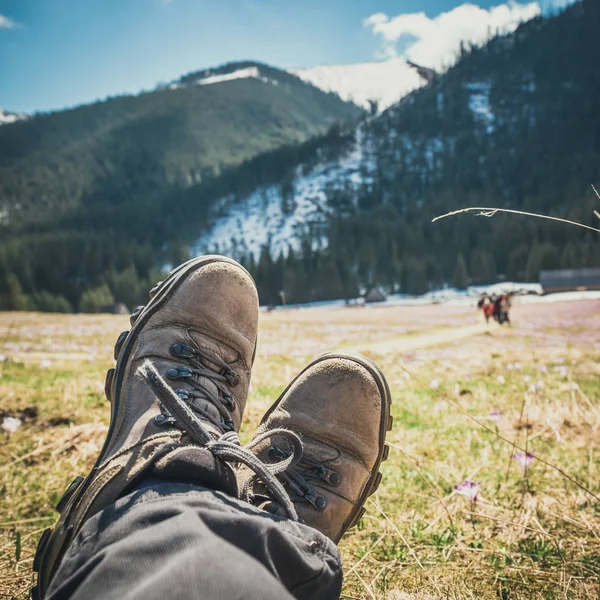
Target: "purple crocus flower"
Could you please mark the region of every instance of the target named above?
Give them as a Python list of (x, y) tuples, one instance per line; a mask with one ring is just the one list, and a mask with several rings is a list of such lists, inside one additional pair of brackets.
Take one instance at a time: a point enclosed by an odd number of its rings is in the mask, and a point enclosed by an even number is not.
[(518, 453), (513, 454), (513, 459), (519, 464), (526, 470), (532, 464), (535, 457), (533, 454), (521, 452), (516, 452)]
[(480, 484), (469, 480), (465, 480), (461, 483), (453, 486), (456, 493), (462, 495), (466, 497), (473, 502), (476, 502), (480, 488)]
[(492, 421), (496, 424), (498, 424), (501, 420), (502, 416), (502, 412), (500, 411), (492, 411), (489, 416)]

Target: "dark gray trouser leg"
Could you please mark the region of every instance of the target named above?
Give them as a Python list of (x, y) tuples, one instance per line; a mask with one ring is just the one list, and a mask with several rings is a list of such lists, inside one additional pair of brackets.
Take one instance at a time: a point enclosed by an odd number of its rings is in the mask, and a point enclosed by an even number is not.
[(98, 599), (139, 600), (284, 600), (288, 599), (337, 600), (341, 592), (342, 575), (339, 551), (333, 542), (312, 528), (270, 515), (219, 492), (179, 483), (162, 483), (131, 493), (89, 520), (70, 546), (49, 590), (48, 600), (94, 600)]

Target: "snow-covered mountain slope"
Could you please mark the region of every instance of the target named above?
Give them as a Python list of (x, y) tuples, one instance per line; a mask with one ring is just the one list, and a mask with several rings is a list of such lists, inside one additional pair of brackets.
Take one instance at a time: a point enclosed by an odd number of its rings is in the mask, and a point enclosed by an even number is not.
[(3, 125), (16, 122), (17, 121), (25, 119), (26, 115), (13, 113), (0, 109), (0, 125)]
[(370, 108), (370, 101), (378, 102), (378, 110), (384, 110), (398, 101), (412, 91), (426, 83), (416, 69), (408, 65), (404, 59), (396, 58), (381, 62), (363, 63), (344, 65), (321, 66), (290, 71), (305, 81), (311, 83), (325, 91), (337, 93), (343, 100), (350, 101), (366, 109)]
[(282, 250), (287, 253), (288, 245), (297, 250), (302, 232), (311, 231), (318, 245), (327, 209), (326, 196), (342, 186), (358, 186), (372, 181), (374, 162), (371, 146), (363, 134), (363, 128), (359, 127), (352, 147), (336, 161), (321, 163), (306, 172), (301, 166), (297, 168), (291, 191), (283, 192), (281, 185), (263, 186), (239, 203), (232, 197), (223, 198), (217, 205), (218, 216), (210, 230), (199, 239), (192, 249), (195, 253), (212, 252), (226, 253), (237, 257), (251, 253), (258, 258), (262, 246), (268, 245), (274, 257)]
[(215, 71), (207, 70), (199, 73), (196, 80), (188, 80), (184, 83), (171, 83), (169, 89), (176, 89), (185, 85), (199, 85), (204, 86), (239, 79), (256, 79), (266, 83), (278, 84), (277, 80), (263, 76), (258, 66), (251, 66), (247, 67), (241, 67), (229, 72), (225, 72)]

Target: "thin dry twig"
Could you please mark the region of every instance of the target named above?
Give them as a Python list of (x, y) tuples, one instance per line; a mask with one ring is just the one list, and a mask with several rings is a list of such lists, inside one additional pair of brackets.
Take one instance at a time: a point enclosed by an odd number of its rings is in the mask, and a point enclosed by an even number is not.
[(443, 215), (433, 218), (432, 223), (442, 219), (460, 214), (478, 211), (478, 216), (491, 217), (495, 216), (498, 212), (522, 215), (537, 218), (556, 221), (576, 226), (596, 232), (600, 234), (600, 229), (562, 218), (554, 217), (510, 209), (483, 207), (469, 207), (447, 213)]

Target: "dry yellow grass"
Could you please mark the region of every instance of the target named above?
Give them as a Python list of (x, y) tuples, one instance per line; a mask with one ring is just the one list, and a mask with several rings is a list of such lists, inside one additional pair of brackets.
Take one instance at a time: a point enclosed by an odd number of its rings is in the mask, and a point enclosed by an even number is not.
[[(395, 428), (390, 434), (391, 454), (384, 468), (384, 482), (369, 504), (367, 515), (341, 544), (346, 574), (344, 598), (423, 600), (443, 598), (598, 598), (600, 566), (600, 503), (598, 430), (600, 425), (600, 302), (583, 302), (515, 308), (513, 329), (492, 329), (486, 334), (460, 338), (466, 327), (478, 332), (473, 309), (441, 307), (274, 311), (261, 315), (260, 345), (242, 437), (247, 440), (265, 410), (295, 373), (317, 354), (335, 348), (362, 349), (383, 367), (392, 389)], [(0, 412), (23, 418), (24, 424), (0, 447), (0, 598), (26, 598), (32, 582), (31, 563), (38, 535), (55, 519), (53, 507), (72, 477), (89, 469), (102, 443), (109, 413), (102, 392), (105, 370), (112, 365), (112, 346), (119, 332), (128, 328), (128, 318), (108, 316), (65, 316), (6, 313), (0, 315)], [(467, 478), (480, 484), (480, 496), (475, 504), (454, 491), (454, 486)], [(511, 458), (515, 450), (502, 437), (519, 445), (537, 456), (527, 472)], [(457, 341), (450, 341), (449, 331), (456, 332)], [(570, 479), (549, 465), (561, 467)], [(437, 334), (443, 345), (432, 345)], [(497, 424), (489, 414), (497, 410)]]

